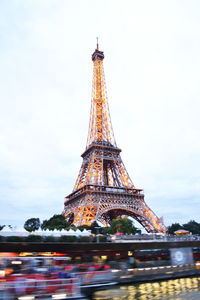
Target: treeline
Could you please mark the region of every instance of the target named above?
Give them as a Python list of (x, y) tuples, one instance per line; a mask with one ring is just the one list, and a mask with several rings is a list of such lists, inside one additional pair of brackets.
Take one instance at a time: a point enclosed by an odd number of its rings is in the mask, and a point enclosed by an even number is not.
[(75, 232), (78, 228), (81, 231), (85, 230), (89, 230), (94, 234), (100, 233), (101, 234), (113, 234), (118, 232), (126, 234), (132, 234), (141, 233), (141, 231), (133, 225), (133, 222), (129, 219), (125, 218), (121, 219), (116, 219), (112, 220), (111, 225), (107, 227), (103, 227), (99, 226), (97, 222), (95, 221), (90, 225), (92, 226), (85, 225), (77, 226), (77, 227), (73, 224), (71, 224), (67, 223), (63, 215), (54, 215), (54, 216), (49, 219), (50, 220), (44, 220), (41, 224), (39, 219), (37, 218), (28, 219), (25, 223), (24, 226), (25, 230), (32, 232), (40, 229), (41, 227), (41, 230), (51, 230), (49, 231), (58, 230), (66, 230), (73, 229)]
[[(58, 230), (60, 231), (64, 229), (65, 230), (73, 229), (75, 232), (78, 228), (81, 231), (85, 230), (90, 230), (92, 234), (99, 234), (99, 233), (104, 235), (109, 234), (114, 234), (118, 232), (125, 234), (141, 234), (141, 230), (135, 227), (132, 220), (126, 218), (120, 219), (113, 219), (109, 227), (103, 227), (99, 226), (95, 220), (90, 226), (84, 225), (76, 227), (74, 224), (67, 223), (63, 215), (56, 214), (48, 220), (41, 222), (39, 218), (31, 218), (27, 220), (24, 224), (24, 229), (30, 233), (40, 230), (44, 231), (48, 230), (51, 231)], [(193, 220), (188, 221), (190, 222), (184, 224), (174, 223), (168, 226), (168, 234), (174, 234), (175, 231), (182, 229), (186, 230), (193, 234), (200, 234), (200, 223)], [(0, 232), (5, 226), (7, 225), (0, 225)], [(12, 225), (8, 225), (9, 228), (12, 229)]]
[[(83, 229), (89, 230), (94, 234), (114, 234), (118, 232), (125, 234), (132, 234), (141, 233), (141, 230), (140, 230), (134, 226), (133, 222), (129, 219), (125, 218), (121, 219), (113, 219), (109, 227), (103, 227), (99, 226), (97, 222), (95, 220), (91, 225), (91, 226), (84, 225), (78, 226), (77, 227), (73, 224), (71, 224), (67, 223), (63, 215), (55, 215), (49, 219), (42, 222), (41, 222), (39, 218), (31, 218), (27, 220), (24, 224), (24, 229), (29, 232), (34, 232), (40, 230), (44, 231), (48, 230), (50, 231), (59, 230), (59, 231), (63, 230), (67, 230), (71, 229), (75, 231), (78, 229), (81, 231), (85, 230)], [(3, 229), (5, 225), (2, 226), (2, 230)]]
[(197, 222), (193, 220), (188, 221), (190, 222), (181, 225), (178, 223), (174, 223), (168, 227), (168, 234), (174, 234), (174, 232), (181, 229), (186, 230), (193, 234), (197, 234), (200, 235), (200, 223)]

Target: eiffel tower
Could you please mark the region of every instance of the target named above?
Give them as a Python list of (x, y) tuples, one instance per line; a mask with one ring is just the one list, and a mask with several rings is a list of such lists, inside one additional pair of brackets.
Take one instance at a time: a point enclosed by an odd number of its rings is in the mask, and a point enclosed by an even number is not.
[(127, 172), (120, 155), (121, 150), (117, 147), (112, 127), (108, 104), (106, 91), (106, 87), (103, 66), (104, 53), (99, 49), (97, 40), (97, 47), (95, 51), (92, 55), (92, 60), (94, 65), (93, 72), (92, 96), (90, 118), (88, 135), (86, 149), (82, 155), (83, 161), (72, 193), (65, 197), (64, 209), (63, 214), (69, 223), (73, 223), (77, 226), (84, 225), (91, 225), (91, 222), (98, 221), (105, 226), (109, 225), (113, 219), (130, 216), (139, 222), (145, 228), (147, 232), (155, 232), (166, 233), (166, 227), (164, 226), (162, 218), (158, 218), (152, 210), (147, 205), (144, 200), (143, 190), (135, 188), (133, 183)]

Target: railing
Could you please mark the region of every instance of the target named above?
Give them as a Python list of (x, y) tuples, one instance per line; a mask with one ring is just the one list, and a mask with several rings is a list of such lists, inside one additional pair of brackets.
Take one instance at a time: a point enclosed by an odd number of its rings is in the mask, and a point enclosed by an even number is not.
[(0, 299), (14, 299), (23, 300), (27, 299), (31, 300), (46, 297), (50, 297), (53, 299), (63, 299), (73, 297), (73, 298), (81, 296), (80, 291), (80, 283), (78, 278), (64, 279), (53, 279), (49, 280), (43, 279), (42, 275), (38, 275), (26, 277), (22, 275), (18, 275), (10, 277), (9, 279), (1, 279), (0, 284)]
[(188, 241), (200, 241), (200, 236), (198, 235), (179, 236), (160, 235), (156, 234), (151, 234), (147, 235), (143, 234), (145, 235), (125, 235), (113, 236), (111, 239), (111, 241), (115, 242), (119, 242), (144, 241), (160, 241), (167, 242)]
[(96, 284), (98, 283), (111, 282), (114, 280), (113, 274), (110, 269), (109, 271), (104, 270), (106, 271), (95, 271), (81, 272), (76, 274), (78, 277), (80, 281), (81, 285)]
[(12, 275), (8, 277), (1, 277), (0, 282), (0, 300), (8, 299), (29, 300), (45, 298), (49, 297), (52, 299), (65, 299), (83, 297), (80, 290), (80, 287), (86, 287), (94, 285), (101, 285), (104, 283), (109, 283), (114, 282), (114, 277), (113, 273), (109, 270), (101, 271), (92, 270), (90, 271), (73, 273), (73, 278), (66, 279), (66, 278), (47, 279), (45, 275), (41, 274), (33, 275), (28, 275), (20, 274)]
[(142, 190), (138, 189), (134, 189), (119, 187), (113, 187), (97, 185), (87, 185), (74, 192), (65, 198), (68, 200), (77, 196), (87, 191), (101, 192), (111, 193), (115, 193), (131, 195), (143, 195), (142, 192)]

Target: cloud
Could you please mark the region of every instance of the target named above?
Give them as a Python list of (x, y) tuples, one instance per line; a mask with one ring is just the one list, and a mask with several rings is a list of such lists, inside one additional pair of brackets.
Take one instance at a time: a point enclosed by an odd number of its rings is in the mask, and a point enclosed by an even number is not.
[(197, 210), (200, 193), (199, 177), (200, 161), (199, 123), (200, 95), (199, 81), (200, 60), (199, 56), (200, 44), (200, 21), (198, 13), (199, 4), (196, 0), (189, 4), (185, 1), (175, 2), (145, 1), (141, 2), (101, 1), (101, 5), (90, 1), (30, 1), (20, 0), (10, 2), (2, 1), (0, 5), (0, 86), (1, 109), (0, 114), (0, 176), (1, 222), (7, 223), (20, 224), (30, 217), (48, 218), (55, 213), (60, 213), (63, 208), (64, 196), (72, 191), (82, 160), (79, 155), (85, 150), (89, 119), (92, 78), (92, 62), (90, 58), (98, 35), (100, 47), (105, 53), (104, 64), (112, 122), (117, 144), (123, 150), (122, 158), (136, 187), (144, 188), (146, 202), (159, 216), (163, 214), (167, 223), (175, 221), (179, 216), (182, 223), (194, 218), (200, 222)]

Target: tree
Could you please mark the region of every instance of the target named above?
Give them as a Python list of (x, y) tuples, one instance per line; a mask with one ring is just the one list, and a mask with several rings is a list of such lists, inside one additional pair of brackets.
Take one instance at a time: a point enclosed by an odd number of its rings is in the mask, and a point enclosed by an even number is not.
[(119, 219), (113, 219), (111, 222), (111, 226), (107, 228), (104, 228), (104, 233), (106, 233), (113, 234), (118, 232), (126, 234), (132, 234), (139, 233), (140, 231), (140, 230), (136, 228), (133, 224), (132, 220), (131, 220), (127, 218), (123, 218)]
[(44, 220), (41, 225), (41, 229), (43, 230), (47, 230), (48, 228), (48, 220)]
[(187, 230), (193, 234), (200, 234), (200, 224), (193, 220), (190, 220), (188, 223), (184, 224), (183, 225), (183, 229)]
[(180, 229), (183, 229), (183, 226), (178, 223), (173, 223), (172, 225), (168, 226), (168, 234), (174, 234), (174, 232)]
[(90, 226), (86, 225), (82, 225), (77, 227), (81, 232), (84, 230), (90, 230), (91, 229)]
[[(96, 221), (94, 221), (91, 225), (89, 229), (91, 230), (91, 233), (95, 234), (100, 233), (99, 230), (100, 230), (101, 226), (100, 227)], [(99, 229), (97, 229), (98, 227)]]
[(136, 228), (133, 224), (132, 228), (133, 226), (133, 234), (141, 234), (141, 229)]
[(40, 222), (39, 218), (31, 218), (27, 220), (24, 225), (24, 229), (29, 232), (32, 232), (38, 230), (40, 227)]
[(42, 230), (47, 230), (47, 229), (51, 231), (56, 230), (54, 229), (59, 230), (60, 230), (69, 228), (69, 224), (66, 221), (63, 215), (55, 215), (48, 220), (44, 220), (41, 226)]
[(3, 228), (7, 225), (0, 225), (0, 231), (4, 229)]

